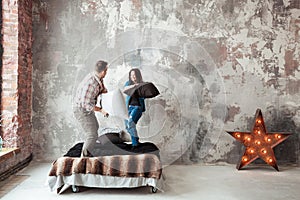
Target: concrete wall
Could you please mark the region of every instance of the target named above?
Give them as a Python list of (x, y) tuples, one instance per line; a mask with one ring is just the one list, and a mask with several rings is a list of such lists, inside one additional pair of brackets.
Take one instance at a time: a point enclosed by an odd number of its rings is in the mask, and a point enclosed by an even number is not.
[[(215, 163), (222, 162), (235, 163), (241, 153), (241, 146), (225, 130), (251, 131), (255, 110), (260, 107), (264, 116), (268, 131), (289, 131), (294, 134), (274, 150), (278, 161), (288, 163), (299, 163), (299, 150), (300, 108), (299, 99), (300, 91), (299, 56), (300, 2), (296, 0), (261, 0), (257, 1), (245, 0), (236, 1), (230, 0), (176, 0), (170, 1), (148, 0), (121, 0), (115, 1), (101, 0), (59, 0), (43, 1), (33, 0), (33, 33), (34, 37), (33, 50), (33, 123), (34, 156), (38, 160), (52, 160), (62, 155), (72, 146), (83, 139), (83, 134), (77, 128), (72, 114), (71, 99), (76, 85), (91, 68), (98, 59), (105, 59), (111, 64), (104, 82), (109, 90), (121, 88), (128, 76), (128, 72), (131, 67), (140, 67), (145, 80), (155, 82), (162, 95), (146, 101), (147, 110), (139, 123), (138, 129), (142, 140), (155, 142), (161, 150), (162, 160), (166, 165), (178, 161), (183, 163), (200, 162)], [(111, 116), (108, 120), (99, 115), (100, 126), (124, 128), (122, 120)]]

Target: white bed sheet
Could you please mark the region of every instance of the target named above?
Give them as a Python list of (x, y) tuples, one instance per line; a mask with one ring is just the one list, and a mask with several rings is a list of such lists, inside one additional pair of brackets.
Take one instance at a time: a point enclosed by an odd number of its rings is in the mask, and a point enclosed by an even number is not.
[(60, 194), (73, 185), (78, 186), (92, 187), (103, 188), (131, 188), (145, 186), (151, 186), (163, 192), (164, 184), (164, 175), (162, 174), (160, 179), (140, 177), (127, 177), (107, 176), (91, 174), (73, 174), (69, 176), (48, 176), (46, 183), (51, 191), (56, 191), (60, 188), (59, 194)]

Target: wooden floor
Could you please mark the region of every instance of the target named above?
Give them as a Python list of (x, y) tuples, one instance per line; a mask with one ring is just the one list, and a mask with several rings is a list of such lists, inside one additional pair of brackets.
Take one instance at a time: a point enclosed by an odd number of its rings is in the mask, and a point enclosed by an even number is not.
[(31, 176), (28, 175), (15, 175), (11, 176), (5, 180), (4, 181), (0, 181), (0, 198), (1, 198), (12, 190), (19, 185), (25, 180)]

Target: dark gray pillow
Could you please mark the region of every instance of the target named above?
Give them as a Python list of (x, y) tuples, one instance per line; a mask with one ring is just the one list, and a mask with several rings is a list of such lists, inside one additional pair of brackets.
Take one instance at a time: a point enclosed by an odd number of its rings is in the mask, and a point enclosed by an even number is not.
[(120, 134), (118, 133), (107, 133), (105, 134), (104, 134), (98, 137), (98, 141), (102, 144), (112, 143), (116, 144), (125, 142), (120, 138)]

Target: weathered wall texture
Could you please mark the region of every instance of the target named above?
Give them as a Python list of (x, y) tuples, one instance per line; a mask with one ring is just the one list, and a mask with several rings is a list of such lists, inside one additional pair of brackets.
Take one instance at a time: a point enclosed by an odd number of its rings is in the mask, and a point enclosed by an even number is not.
[[(154, 99), (147, 100), (147, 111), (138, 125), (141, 138), (155, 143), (160, 147), (163, 161), (167, 164), (177, 161), (185, 163), (196, 162), (207, 162), (212, 163), (221, 162), (236, 163), (242, 147), (227, 134), (226, 130), (251, 131), (255, 110), (261, 107), (268, 131), (289, 131), (293, 133), (291, 137), (275, 149), (278, 162), (299, 163), (300, 106), (299, 102), (300, 88), (299, 59), (300, 2), (296, 0), (260, 0), (256, 1), (246, 0), (235, 1), (231, 0), (176, 0), (170, 1), (148, 0), (121, 0), (115, 1), (81, 0), (71, 1), (63, 0), (39, 1), (35, 0), (33, 11), (34, 28), (33, 115), (33, 127), (34, 153), (37, 159), (46, 160), (54, 159), (65, 153), (70, 147), (83, 138), (83, 134), (78, 131), (72, 114), (71, 101), (74, 88), (80, 79), (89, 71), (97, 59), (105, 59), (111, 64), (105, 82), (109, 90), (121, 88), (127, 78), (130, 67), (140, 67), (145, 80), (154, 82), (162, 94)], [(98, 116), (101, 126), (124, 128), (122, 120), (112, 117), (108, 119)]]

